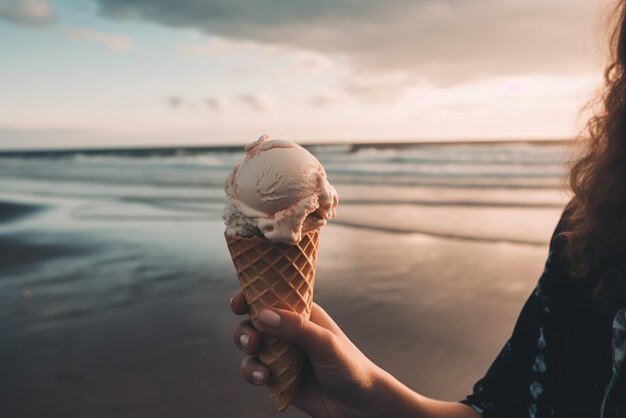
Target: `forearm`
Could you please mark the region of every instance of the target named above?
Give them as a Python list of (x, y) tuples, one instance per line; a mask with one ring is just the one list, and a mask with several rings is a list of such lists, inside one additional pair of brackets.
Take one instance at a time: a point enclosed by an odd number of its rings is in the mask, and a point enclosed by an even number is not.
[(376, 386), (377, 398), (380, 402), (375, 409), (376, 414), (375, 418), (380, 418), (392, 416), (395, 418), (482, 418), (479, 414), (468, 406), (457, 402), (447, 402), (430, 399), (415, 392), (404, 385), (388, 373), (381, 369), (378, 373)]

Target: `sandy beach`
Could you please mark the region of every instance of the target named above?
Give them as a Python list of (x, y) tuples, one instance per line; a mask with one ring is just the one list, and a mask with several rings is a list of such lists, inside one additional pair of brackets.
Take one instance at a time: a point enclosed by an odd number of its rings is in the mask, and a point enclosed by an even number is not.
[[(240, 353), (231, 342), (232, 329), (241, 319), (231, 314), (227, 303), (239, 286), (222, 235), (220, 187), (205, 185), (153, 190), (152, 186), (63, 179), (53, 184), (33, 175), (32, 165), (20, 171), (17, 163), (0, 162), (0, 328), (0, 417), (184, 417), (257, 418), (278, 416), (264, 389), (250, 386), (239, 377)], [(557, 221), (565, 198), (556, 188), (536, 187), (449, 188), (425, 189), (423, 185), (371, 183), (371, 195), (364, 194), (358, 183), (336, 182), (342, 198), (337, 222), (323, 229), (314, 297), (368, 356), (411, 387), (427, 395), (450, 400), (462, 399), (485, 371), (510, 334), (519, 311), (543, 269), (549, 237)], [(291, 407), (282, 417), (288, 418), (305, 416)], [(370, 214), (385, 214), (373, 222)], [(218, 186), (222, 173), (213, 175)]]

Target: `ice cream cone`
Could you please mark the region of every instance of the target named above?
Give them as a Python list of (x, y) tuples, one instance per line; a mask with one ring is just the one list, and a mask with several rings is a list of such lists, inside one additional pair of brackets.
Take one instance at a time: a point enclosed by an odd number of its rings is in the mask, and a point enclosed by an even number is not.
[(317, 254), (320, 230), (316, 229), (303, 236), (301, 241), (294, 246), (281, 243), (273, 243), (261, 236), (245, 237), (225, 234), (228, 246), (240, 283), (241, 289), (247, 302), (251, 321), (264, 340), (264, 346), (259, 356), (261, 362), (267, 366), (271, 373), (268, 388), (272, 400), (279, 411), (284, 411), (297, 394), (300, 386), (301, 374), (305, 359), (304, 353), (296, 347), (265, 332), (258, 320), (259, 314), (264, 308), (275, 307), (292, 311), (309, 319), (311, 312)]

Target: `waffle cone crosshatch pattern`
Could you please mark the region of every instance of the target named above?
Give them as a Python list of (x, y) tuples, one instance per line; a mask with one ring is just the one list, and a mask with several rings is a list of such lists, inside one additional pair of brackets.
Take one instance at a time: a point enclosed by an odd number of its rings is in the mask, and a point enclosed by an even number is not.
[(286, 408), (296, 395), (300, 386), (301, 372), (305, 361), (304, 354), (296, 347), (270, 335), (264, 331), (258, 320), (260, 313), (264, 308), (273, 307), (290, 310), (308, 318), (311, 312), (316, 264), (320, 231), (316, 230), (303, 236), (302, 240), (296, 245), (273, 243), (260, 236), (244, 237), (225, 235), (229, 250), (240, 282), (241, 288), (248, 305), (251, 321), (264, 340), (264, 348), (259, 355), (261, 362), (267, 366), (272, 375), (268, 387), (272, 399), (277, 408), (282, 411)]

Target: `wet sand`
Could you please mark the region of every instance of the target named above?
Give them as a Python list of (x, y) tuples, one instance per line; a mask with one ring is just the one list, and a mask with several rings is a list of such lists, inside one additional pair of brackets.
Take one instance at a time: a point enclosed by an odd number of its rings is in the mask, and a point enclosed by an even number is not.
[[(241, 354), (231, 342), (231, 330), (240, 319), (230, 313), (227, 302), (238, 286), (222, 235), (223, 227), (217, 215), (203, 218), (183, 217), (165, 221), (147, 217), (141, 220), (76, 218), (76, 208), (70, 204), (47, 204), (47, 208), (23, 203), (0, 206), (0, 417), (217, 417), (223, 418), (304, 417), (292, 407), (283, 415), (276, 413), (264, 389), (248, 385), (238, 375)], [(429, 396), (457, 401), (469, 392), (474, 381), (481, 377), (511, 332), (517, 314), (543, 268), (550, 230), (534, 244), (492, 241), (480, 242), (410, 233), (329, 225), (322, 233), (315, 296), (365, 353), (409, 386)], [(555, 208), (548, 214), (556, 223), (560, 209)]]

